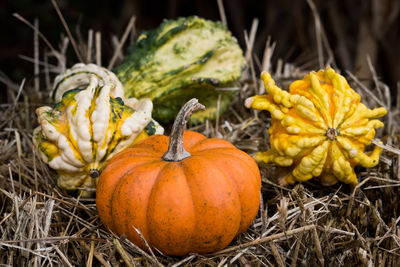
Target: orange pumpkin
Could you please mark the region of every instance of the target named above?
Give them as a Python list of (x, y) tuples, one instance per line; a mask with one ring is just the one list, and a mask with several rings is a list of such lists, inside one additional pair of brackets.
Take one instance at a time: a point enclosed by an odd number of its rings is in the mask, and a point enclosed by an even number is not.
[(174, 124), (170, 138), (162, 135), (154, 135), (119, 153), (110, 160), (101, 175), (98, 184), (96, 201), (99, 215), (105, 226), (120, 235), (125, 234), (130, 241), (145, 249), (143, 241), (134, 228), (139, 230), (151, 247), (169, 255), (184, 255), (190, 252), (205, 253), (217, 251), (228, 245), (236, 235), (246, 230), (258, 212), (261, 182), (258, 166), (250, 156), (234, 147), (231, 143), (221, 139), (207, 138), (203, 135), (192, 131), (184, 131), (187, 122), (194, 111), (205, 108), (193, 98), (180, 111)]

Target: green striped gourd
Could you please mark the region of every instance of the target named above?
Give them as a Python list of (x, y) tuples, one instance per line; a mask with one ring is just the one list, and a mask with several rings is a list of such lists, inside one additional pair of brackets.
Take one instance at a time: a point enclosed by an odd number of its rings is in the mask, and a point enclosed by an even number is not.
[(235, 39), (222, 23), (209, 21), (194, 16), (186, 18), (180, 18), (176, 20), (166, 20), (156, 29), (141, 33), (136, 41), (130, 48), (128, 54), (121, 65), (114, 70), (124, 87), (125, 91), (125, 96), (139, 98), (147, 97), (152, 99), (154, 104), (153, 117), (160, 122), (171, 122), (174, 118), (182, 105), (192, 98), (196, 98), (208, 108), (204, 111), (198, 112), (192, 116), (191, 121), (198, 124), (206, 119), (215, 119), (217, 110), (217, 104), (220, 94), (220, 113), (226, 110), (236, 91), (222, 90), (217, 88), (233, 87), (240, 77), (245, 62), (242, 51)]
[(110, 95), (115, 98), (117, 97), (124, 98), (124, 91), (123, 87), (121, 83), (113, 72), (109, 71), (106, 68), (93, 64), (76, 63), (72, 68), (66, 70), (55, 78), (54, 83), (53, 89), (51, 93), (52, 100), (56, 102), (60, 102), (64, 93), (72, 89), (84, 89), (89, 85), (90, 79), (93, 75), (97, 78), (97, 82), (99, 86), (110, 85)]
[(98, 177), (104, 166), (105, 162), (115, 154), (150, 135), (163, 133), (163, 128), (151, 118), (152, 104), (150, 99), (137, 100), (132, 98), (124, 100), (117, 95), (123, 95), (122, 87), (115, 75), (103, 68), (92, 65), (78, 64), (56, 78), (54, 93), (55, 99), (59, 101), (54, 107), (44, 106), (36, 110), (40, 126), (35, 129), (33, 135), (33, 141), (45, 162), (58, 173), (58, 186), (62, 189), (69, 191), (83, 189), (81, 193), (86, 196), (90, 195), (91, 188), (96, 188)]

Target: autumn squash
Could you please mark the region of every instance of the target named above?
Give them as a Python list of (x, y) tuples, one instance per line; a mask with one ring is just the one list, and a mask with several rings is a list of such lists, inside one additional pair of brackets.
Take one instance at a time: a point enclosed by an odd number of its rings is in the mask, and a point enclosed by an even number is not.
[(165, 123), (172, 122), (182, 105), (193, 97), (198, 98), (200, 102), (207, 106), (207, 110), (196, 112), (191, 119), (192, 123), (200, 123), (207, 119), (215, 119), (219, 100), (220, 114), (228, 108), (229, 104), (237, 91), (225, 89), (234, 87), (240, 76), (245, 63), (243, 53), (236, 40), (222, 23), (206, 20), (195, 16), (173, 20), (165, 20), (158, 28), (143, 32), (138, 36), (137, 40), (130, 48), (121, 65), (114, 70), (124, 87), (126, 97), (145, 98), (151, 98), (154, 104), (153, 116), (158, 122)]
[[(68, 191), (78, 191), (84, 196), (89, 196), (96, 186), (99, 175), (106, 161), (121, 150), (151, 135), (163, 133), (163, 128), (151, 118), (152, 106), (151, 100), (147, 99), (138, 100), (134, 99), (127, 99), (129, 106), (119, 97), (113, 98), (110, 94), (118, 95), (118, 88), (114, 88), (119, 82), (115, 75), (108, 80), (95, 73), (85, 73), (83, 78), (82, 66), (78, 66), (82, 72), (74, 76), (69, 76), (64, 73), (60, 75), (63, 79), (57, 78), (56, 80), (65, 82), (61, 87), (60, 82), (56, 82), (55, 99), (59, 99), (59, 92), (63, 92), (60, 101), (52, 107), (46, 106), (38, 108), (36, 112), (40, 126), (35, 129), (33, 135), (33, 141), (44, 161), (58, 173), (58, 186), (62, 189)], [(72, 71), (68, 70), (67, 74), (74, 72), (77, 68)], [(74, 79), (80, 75), (79, 81)]]
[(290, 86), (289, 92), (283, 90), (276, 86), (269, 73), (264, 72), (261, 76), (264, 82), (267, 94), (250, 97), (245, 101), (245, 105), (250, 108), (269, 111), (271, 115), (270, 140), (270, 150), (258, 153), (255, 157), (256, 161), (271, 162), (281, 166), (287, 167), (288, 174), (280, 181), (284, 184), (304, 181), (317, 177), (324, 185), (331, 185), (339, 181), (350, 184), (357, 184), (358, 180), (354, 171), (354, 166), (372, 167), (377, 165), (379, 161), (379, 156), (382, 150), (378, 145), (370, 152), (364, 152), (366, 146), (371, 144), (371, 141), (375, 135), (375, 129), (383, 127), (383, 123), (376, 119), (386, 114), (386, 110), (382, 107), (370, 109), (360, 102), (361, 98), (349, 85), (344, 77), (337, 73), (332, 68), (328, 67), (324, 70), (309, 73), (301, 80), (294, 81)]
[(257, 165), (251, 157), (223, 139), (207, 138), (202, 134), (191, 131), (183, 131), (192, 112), (204, 108), (196, 99), (192, 99), (180, 111), (174, 123), (171, 136), (155, 135), (148, 138), (114, 156), (107, 164), (99, 179), (96, 200), (99, 215), (105, 226), (119, 235), (124, 235), (140, 247), (145, 248), (144, 244), (136, 229), (140, 232), (151, 247), (169, 255), (183, 255), (190, 252), (205, 253), (220, 250), (229, 244), (236, 235), (246, 230), (258, 212), (261, 181)]

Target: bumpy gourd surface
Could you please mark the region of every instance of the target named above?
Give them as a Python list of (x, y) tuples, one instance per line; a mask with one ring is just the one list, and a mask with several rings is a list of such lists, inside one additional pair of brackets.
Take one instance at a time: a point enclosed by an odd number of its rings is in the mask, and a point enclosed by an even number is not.
[(66, 91), (73, 89), (83, 89), (87, 87), (90, 81), (90, 77), (94, 76), (98, 79), (99, 86), (110, 85), (110, 95), (115, 98), (117, 97), (124, 98), (124, 91), (123, 87), (121, 83), (118, 79), (115, 74), (102, 67), (98, 66), (94, 64), (89, 64), (77, 63), (71, 68), (66, 70), (61, 74), (56, 77), (54, 83), (54, 87), (51, 93), (51, 97), (56, 103), (60, 102), (63, 95)]
[(375, 118), (386, 115), (386, 110), (382, 107), (371, 110), (360, 102), (360, 97), (348, 84), (344, 77), (336, 73), (333, 69), (328, 67), (324, 70), (310, 73), (301, 80), (291, 83), (289, 92), (283, 90), (276, 86), (269, 73), (261, 74), (268, 95), (255, 96), (247, 99), (245, 105), (256, 109), (269, 111), (271, 115), (270, 142), (271, 149), (265, 152), (261, 152), (256, 155), (256, 161), (273, 162), (281, 166), (290, 167), (290, 172), (282, 182), (293, 183), (297, 181), (305, 181), (317, 176), (323, 184), (330, 185), (339, 181), (352, 184), (358, 183), (353, 167), (358, 164), (364, 167), (372, 167), (377, 165), (379, 161), (379, 156), (382, 151), (381, 147), (375, 146), (372, 152), (364, 153), (365, 146), (370, 144), (375, 134), (375, 129), (383, 127), (383, 123)]
[(235, 92), (216, 90), (217, 87), (227, 87), (240, 78), (242, 69), (244, 65), (244, 59), (242, 51), (236, 41), (221, 23), (209, 21), (196, 17), (191, 17), (165, 21), (155, 30), (144, 32), (139, 36), (137, 42), (129, 49), (129, 54), (115, 71), (124, 86), (126, 96), (138, 98), (148, 97), (152, 99), (154, 104), (153, 117), (160, 122), (168, 122), (173, 120), (179, 109), (185, 102), (194, 97), (206, 106), (207, 110), (199, 112), (193, 115), (192, 122), (202, 122), (206, 118), (214, 119), (217, 109), (218, 95), (221, 95), (220, 113), (226, 109)]
[(36, 110), (40, 126), (34, 130), (33, 139), (34, 143), (38, 148), (44, 161), (48, 163), (50, 167), (56, 170), (58, 174), (58, 186), (63, 189), (68, 190), (95, 188), (99, 174), (102, 170), (105, 162), (115, 154), (136, 142), (156, 133), (163, 134), (163, 128), (151, 118), (152, 106), (151, 100), (145, 99), (139, 101), (135, 99), (127, 99), (128, 105), (119, 97), (115, 98), (110, 96), (111, 91), (115, 90), (115, 83), (106, 83), (97, 75), (89, 74), (80, 84), (86, 84), (86, 89), (74, 89), (65, 91), (60, 101), (53, 108), (47, 106), (41, 107)]

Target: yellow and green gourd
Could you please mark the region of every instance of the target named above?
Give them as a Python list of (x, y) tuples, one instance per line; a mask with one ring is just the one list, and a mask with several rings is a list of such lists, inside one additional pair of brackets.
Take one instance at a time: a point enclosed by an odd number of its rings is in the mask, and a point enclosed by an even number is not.
[(42, 159), (58, 172), (58, 186), (62, 189), (69, 191), (80, 189), (80, 194), (88, 196), (92, 194), (90, 188), (96, 188), (98, 177), (104, 166), (105, 162), (117, 153), (150, 135), (163, 133), (163, 128), (151, 118), (153, 104), (150, 99), (130, 99), (122, 100), (123, 93), (122, 86), (114, 74), (103, 68), (93, 65), (78, 64), (56, 78), (54, 93), (55, 99), (59, 102), (54, 107), (44, 106), (36, 110), (40, 126), (35, 129), (33, 135), (33, 141), (40, 152)]
[(121, 83), (118, 79), (114, 73), (98, 65), (92, 64), (77, 63), (71, 68), (66, 70), (61, 74), (57, 76), (54, 81), (54, 85), (52, 90), (50, 96), (56, 103), (60, 102), (62, 98), (64, 93), (72, 89), (86, 89), (90, 82), (90, 78), (93, 76), (96, 78), (99, 85), (100, 86), (108, 85), (110, 88), (110, 95), (115, 98), (124, 98), (124, 89)]
[(364, 152), (366, 146), (370, 144), (375, 135), (375, 129), (383, 127), (383, 123), (376, 119), (386, 114), (386, 110), (382, 107), (370, 109), (360, 102), (361, 98), (349, 85), (344, 77), (337, 73), (332, 68), (328, 67), (326, 69), (310, 73), (301, 80), (294, 81), (290, 86), (289, 92), (283, 90), (276, 86), (269, 73), (262, 73), (261, 77), (264, 82), (267, 94), (250, 97), (245, 102), (246, 107), (261, 110), (266, 110), (271, 113), (270, 142), (270, 150), (258, 153), (255, 157), (256, 161), (271, 162), (288, 168), (288, 174), (280, 180), (282, 184), (306, 181), (316, 176), (324, 185), (331, 185), (339, 181), (350, 184), (357, 184), (358, 180), (354, 171), (354, 166), (373, 167), (378, 164), (382, 148), (376, 145), (371, 152)]
[(166, 20), (156, 29), (141, 33), (135, 43), (131, 46), (127, 55), (120, 66), (114, 70), (124, 87), (126, 97), (134, 97), (139, 99), (145, 97), (152, 99), (154, 104), (153, 117), (160, 122), (165, 123), (173, 121), (181, 106), (194, 96), (208, 108), (204, 111), (198, 112), (192, 116), (191, 121), (195, 123), (200, 123), (207, 119), (212, 119), (216, 117), (219, 96), (220, 94), (220, 113), (227, 109), (236, 92), (225, 88), (231, 88), (239, 79), (245, 63), (243, 53), (236, 40), (221, 22), (214, 22), (193, 16), (186, 18), (180, 18), (176, 20)]

